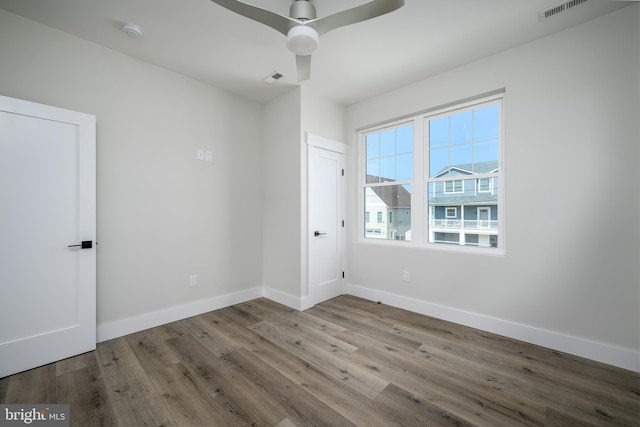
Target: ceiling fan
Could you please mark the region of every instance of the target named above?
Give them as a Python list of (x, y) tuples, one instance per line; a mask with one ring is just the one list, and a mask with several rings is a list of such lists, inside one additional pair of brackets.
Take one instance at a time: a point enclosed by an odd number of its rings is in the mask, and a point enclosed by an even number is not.
[(311, 55), (319, 45), (319, 36), (340, 27), (364, 21), (394, 11), (404, 5), (404, 0), (373, 0), (359, 6), (349, 9), (321, 18), (316, 18), (316, 9), (310, 0), (294, 0), (290, 8), (289, 16), (281, 15), (246, 3), (238, 0), (210, 0), (215, 3), (232, 11), (266, 25), (287, 36), (287, 46), (296, 56), (298, 82), (310, 79)]

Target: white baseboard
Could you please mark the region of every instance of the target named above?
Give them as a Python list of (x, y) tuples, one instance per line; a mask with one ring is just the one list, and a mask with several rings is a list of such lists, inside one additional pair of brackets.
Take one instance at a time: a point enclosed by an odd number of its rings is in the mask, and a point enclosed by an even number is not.
[(257, 287), (241, 291), (170, 307), (165, 309), (152, 312), (116, 321), (97, 325), (97, 342), (100, 342), (126, 335), (186, 318), (251, 300), (263, 296), (263, 287)]
[(274, 288), (265, 287), (263, 296), (274, 301), (299, 311), (303, 311), (314, 306), (310, 302), (308, 297), (300, 298), (284, 292), (273, 289)]
[[(432, 303), (351, 284), (347, 284), (347, 294), (374, 301), (379, 301), (392, 306), (441, 319), (571, 354), (633, 371), (640, 372), (640, 352), (635, 351), (532, 327)], [(140, 331), (261, 297), (265, 297), (294, 309), (302, 311), (312, 307), (309, 298), (301, 298), (267, 287), (257, 287), (233, 293), (180, 305), (112, 322), (97, 325), (97, 343)]]
[(640, 373), (640, 352), (613, 346), (555, 332), (515, 323), (453, 308), (355, 285), (347, 284), (347, 294), (373, 301), (379, 301), (385, 304), (441, 319), (545, 347)]

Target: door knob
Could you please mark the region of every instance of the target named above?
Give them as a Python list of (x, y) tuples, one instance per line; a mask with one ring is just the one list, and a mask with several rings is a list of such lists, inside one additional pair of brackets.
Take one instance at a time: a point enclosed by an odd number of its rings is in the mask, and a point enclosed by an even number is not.
[(89, 249), (93, 247), (93, 242), (91, 241), (82, 241), (81, 244), (72, 245), (68, 245), (68, 247), (81, 247), (81, 249)]
[(322, 235), (326, 235), (326, 233), (322, 233), (318, 231), (314, 231), (314, 236), (317, 237)]

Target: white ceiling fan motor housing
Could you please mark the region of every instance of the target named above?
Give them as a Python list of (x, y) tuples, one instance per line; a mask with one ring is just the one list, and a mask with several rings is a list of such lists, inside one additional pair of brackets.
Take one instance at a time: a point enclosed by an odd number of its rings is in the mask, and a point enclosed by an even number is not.
[(298, 55), (310, 55), (319, 47), (319, 36), (316, 30), (311, 27), (303, 25), (299, 25), (291, 28), (287, 35), (287, 46), (289, 50)]

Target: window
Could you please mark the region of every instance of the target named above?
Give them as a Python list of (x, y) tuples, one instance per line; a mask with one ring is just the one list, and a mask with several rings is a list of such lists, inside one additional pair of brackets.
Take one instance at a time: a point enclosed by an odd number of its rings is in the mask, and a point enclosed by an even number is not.
[(370, 221), (370, 212), (366, 211), (368, 212), (365, 212), (365, 223), (369, 223)]
[(482, 178), (477, 180), (477, 188), (478, 193), (483, 193), (492, 192), (492, 178)]
[[(406, 234), (411, 228), (411, 215), (407, 215), (402, 218), (396, 216), (395, 223), (393, 212), (411, 211), (411, 186), (413, 178), (413, 124), (405, 123), (370, 132), (364, 135), (364, 181), (363, 190), (365, 211), (377, 211), (377, 222), (380, 226), (379, 232), (373, 233), (369, 230), (365, 230), (364, 237), (389, 240), (410, 240), (410, 234)], [(388, 218), (388, 222), (384, 225), (383, 218)]]
[(361, 215), (366, 212), (377, 212), (376, 233), (367, 228), (368, 214), (361, 226), (362, 238), (403, 241), (405, 245), (504, 253), (504, 201), (500, 190), (503, 186), (502, 158), (503, 146), (503, 94), (497, 94), (411, 117), (400, 122), (360, 132), (362, 208)]
[(463, 180), (456, 180), (452, 181), (446, 181), (445, 184), (445, 193), (462, 193), (464, 192), (463, 187)]
[[(458, 234), (457, 244), (461, 246), (472, 246), (495, 248), (499, 243), (498, 198), (493, 183), (499, 176), (501, 128), (501, 100), (492, 100), (454, 108), (425, 117), (425, 149), (428, 165), (428, 171), (426, 180), (429, 217), (427, 242), (431, 243), (450, 242), (454, 240), (451, 234)], [(441, 221), (442, 207), (456, 202), (460, 207), (459, 221)], [(449, 208), (445, 208), (444, 219), (449, 218)], [(453, 175), (456, 179), (450, 180)]]

